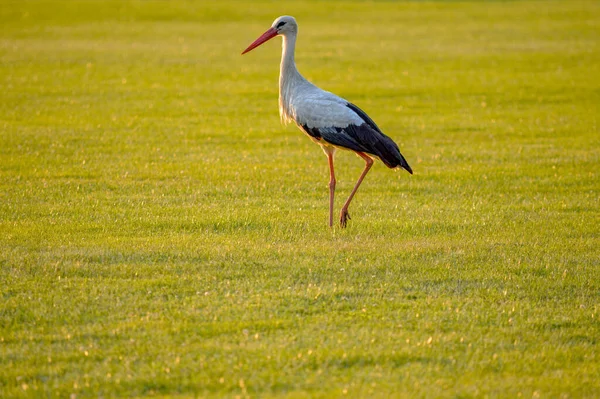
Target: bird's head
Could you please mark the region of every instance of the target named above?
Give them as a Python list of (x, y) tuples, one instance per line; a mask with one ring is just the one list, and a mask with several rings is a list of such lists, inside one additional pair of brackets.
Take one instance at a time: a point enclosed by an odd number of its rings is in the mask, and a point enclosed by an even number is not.
[(244, 54), (259, 46), (277, 35), (281, 35), (285, 36), (292, 33), (297, 33), (298, 27), (296, 21), (293, 17), (289, 16), (282, 16), (275, 19), (275, 20), (270, 28), (243, 51), (242, 54)]

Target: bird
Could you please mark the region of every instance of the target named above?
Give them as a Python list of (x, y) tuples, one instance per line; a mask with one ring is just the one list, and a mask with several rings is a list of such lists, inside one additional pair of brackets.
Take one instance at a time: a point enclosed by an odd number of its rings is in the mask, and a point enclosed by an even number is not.
[(362, 109), (348, 101), (330, 92), (321, 89), (303, 77), (298, 71), (295, 61), (295, 49), (298, 32), (298, 25), (294, 17), (285, 15), (275, 19), (270, 28), (249, 45), (241, 54), (245, 54), (276, 36), (282, 36), (282, 52), (279, 81), (279, 111), (282, 123), (286, 124), (292, 121), (316, 143), (320, 145), (328, 159), (330, 175), (329, 188), (329, 226), (333, 228), (334, 199), (336, 183), (334, 168), (334, 154), (337, 149), (351, 150), (365, 161), (365, 167), (349, 196), (340, 211), (339, 221), (341, 228), (345, 228), (350, 217), (348, 208), (359, 187), (374, 163), (374, 159), (378, 159), (391, 169), (402, 168), (412, 175), (413, 171), (400, 151), (398, 145), (389, 137), (385, 135), (377, 125)]

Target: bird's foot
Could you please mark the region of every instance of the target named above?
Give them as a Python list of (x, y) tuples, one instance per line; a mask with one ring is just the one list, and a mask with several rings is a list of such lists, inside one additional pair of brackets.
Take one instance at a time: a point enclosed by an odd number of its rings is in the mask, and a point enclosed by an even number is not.
[(351, 218), (347, 210), (348, 209), (342, 209), (340, 215), (340, 226), (343, 228), (345, 228), (347, 224), (347, 221), (351, 219)]

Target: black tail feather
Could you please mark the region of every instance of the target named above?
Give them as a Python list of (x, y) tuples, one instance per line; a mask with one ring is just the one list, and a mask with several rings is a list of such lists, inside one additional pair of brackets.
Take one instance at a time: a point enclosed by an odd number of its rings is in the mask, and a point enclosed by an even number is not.
[[(409, 164), (407, 162), (405, 158), (399, 152), (393, 156), (387, 156), (383, 157), (382, 154), (375, 154), (380, 158), (384, 164), (390, 168), (395, 168), (400, 167), (404, 169), (412, 175), (413, 171)], [(385, 155), (390, 155), (389, 153)]]
[(399, 164), (399, 166), (406, 170), (408, 172), (412, 175), (413, 174), (413, 170), (412, 169), (407, 162), (405, 158), (401, 155), (400, 154), (401, 161)]
[(378, 141), (373, 147), (377, 150), (374, 151), (374, 155), (378, 156), (387, 167), (392, 168), (401, 167), (407, 171), (411, 174), (413, 174), (412, 168), (409, 165), (406, 160), (401, 153), (396, 143), (390, 138), (382, 133)]

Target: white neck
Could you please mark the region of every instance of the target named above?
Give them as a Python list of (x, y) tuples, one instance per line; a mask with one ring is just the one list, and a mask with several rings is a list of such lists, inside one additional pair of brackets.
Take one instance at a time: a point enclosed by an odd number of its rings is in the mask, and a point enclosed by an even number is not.
[(296, 68), (295, 61), (295, 48), (297, 35), (293, 33), (288, 34), (283, 36), (282, 45), (282, 57), (281, 61), (280, 70), (283, 77), (284, 72), (289, 74), (292, 73), (298, 73)]
[(280, 116), (283, 123), (287, 123), (294, 118), (293, 111), (291, 105), (291, 101), (293, 93), (295, 87), (305, 81), (296, 68), (294, 56), (296, 40), (297, 36), (296, 33), (290, 33), (283, 35), (282, 48), (282, 55), (280, 68), (279, 87), (279, 106)]

